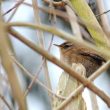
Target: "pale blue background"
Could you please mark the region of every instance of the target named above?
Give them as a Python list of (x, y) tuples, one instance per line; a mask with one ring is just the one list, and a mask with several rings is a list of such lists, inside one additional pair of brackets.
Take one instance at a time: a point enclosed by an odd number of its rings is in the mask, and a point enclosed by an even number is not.
[[(39, 55), (34, 52), (26, 46), (17, 40), (13, 38), (12, 39), (14, 48), (16, 52), (17, 57), (22, 64), (32, 73), (35, 73), (39, 64), (40, 64)], [(44, 89), (37, 85), (38, 86), (33, 87), (32, 91), (30, 93), (27, 98), (27, 101), (29, 110), (50, 110), (49, 101), (47, 95), (47, 93), (45, 93)], [(12, 20), (13, 21), (21, 21), (33, 23), (34, 21), (33, 9), (27, 6), (21, 5), (23, 6), (20, 6), (16, 14)], [(48, 61), (49, 72), (51, 79), (51, 80), (53, 91), (55, 91), (57, 86), (58, 80), (60, 76), (62, 71), (60, 68), (49, 62)], [(106, 93), (110, 94), (110, 89), (109, 91), (110, 85), (110, 77), (109, 75), (104, 73), (105, 74), (103, 74), (95, 80), (96, 85), (106, 92)], [(34, 30), (23, 28), (16, 28), (17, 30), (18, 31), (33, 42), (37, 44), (37, 42), (36, 31)], [(57, 18), (57, 21), (56, 26), (65, 31), (70, 32), (71, 32), (70, 27), (67, 23), (63, 22), (61, 19)], [(4, 12), (11, 8), (13, 6), (13, 2), (10, 1), (12, 0), (6, 0), (6, 1), (3, 6), (3, 10)], [(85, 98), (87, 103), (88, 110), (91, 110), (91, 106), (89, 97), (88, 92), (89, 91), (85, 90), (84, 95)], [(109, 109), (103, 101), (98, 98), (99, 106), (100, 109), (98, 110), (109, 110)], [(52, 45), (51, 52), (52, 54), (58, 58), (60, 57), (59, 54), (59, 50), (57, 47), (53, 46)], [(42, 19), (42, 23), (47, 24), (49, 24), (48, 17), (48, 15), (43, 13), (40, 13), (40, 15)], [(44, 35), (45, 33), (46, 49), (47, 47), (52, 35), (45, 32)], [(55, 43), (59, 44), (63, 42), (64, 41), (57, 37), (54, 37), (53, 45)], [(110, 1), (108, 0), (104, 0), (106, 6), (106, 10), (109, 10), (110, 8)], [(40, 75), (39, 79), (42, 81), (44, 80), (43, 73), (44, 73), (43, 70), (40, 74)], [(42, 0), (37, 0), (39, 1), (39, 5), (42, 6)], [(20, 80), (22, 76), (20, 69), (19, 71), (17, 70), (20, 75)], [(24, 0), (27, 2), (31, 3), (31, 0)], [(7, 19), (10, 14), (9, 14), (5, 17), (6, 21)], [(22, 85), (25, 84), (22, 79), (21, 83)], [(110, 19), (110, 13), (107, 13), (107, 14)]]

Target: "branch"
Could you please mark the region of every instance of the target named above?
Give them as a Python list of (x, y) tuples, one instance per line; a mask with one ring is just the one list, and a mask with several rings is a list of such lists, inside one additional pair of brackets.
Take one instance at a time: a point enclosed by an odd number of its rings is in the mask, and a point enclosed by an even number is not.
[(88, 43), (84, 41), (82, 42), (78, 40), (80, 39), (75, 39), (75, 37), (78, 37), (74, 35), (74, 36), (59, 29), (56, 29), (56, 28), (45, 25), (36, 25), (28, 23), (20, 22), (13, 22), (11, 23), (5, 24), (7, 25), (7, 29), (12, 26), (17, 26), (22, 27), (20, 26), (29, 27), (35, 29), (37, 29), (52, 33), (60, 37), (61, 38), (74, 43), (78, 45), (79, 44), (81, 46), (91, 49), (100, 53), (106, 58), (104, 59), (110, 59), (110, 50), (109, 52), (110, 48), (110, 47), (109, 47), (105, 45), (100, 46), (102, 47), (97, 47), (93, 45), (91, 45)]
[(2, 15), (4, 16), (10, 12), (14, 9), (20, 6), (24, 1), (25, 0), (19, 0), (21, 1), (17, 1), (17, 3), (11, 8)]
[[(66, 100), (62, 102), (58, 108), (56, 109), (59, 110), (63, 108), (65, 107), (63, 106), (65, 106), (72, 101), (73, 97), (74, 98), (80, 93), (84, 90), (84, 86), (82, 85), (80, 86), (68, 96)], [(98, 77), (101, 73), (107, 70), (110, 66), (110, 61), (109, 61), (106, 63), (101, 67), (94, 73), (89, 77), (89, 80), (93, 81), (94, 79)]]
[(60, 67), (71, 76), (75, 78), (80, 82), (83, 83), (84, 87), (85, 86), (98, 95), (101, 99), (105, 101), (108, 106), (110, 107), (110, 99), (104, 92), (99, 89), (89, 80), (83, 77), (74, 71), (73, 70), (72, 68), (63, 62), (62, 62), (56, 58), (52, 55), (51, 55), (46, 51), (33, 43), (25, 38), (16, 31), (10, 28), (9, 30), (10, 34), (14, 35), (12, 36), (16, 38), (31, 48), (31, 49), (40, 54), (46, 58), (50, 61), (59, 66)]

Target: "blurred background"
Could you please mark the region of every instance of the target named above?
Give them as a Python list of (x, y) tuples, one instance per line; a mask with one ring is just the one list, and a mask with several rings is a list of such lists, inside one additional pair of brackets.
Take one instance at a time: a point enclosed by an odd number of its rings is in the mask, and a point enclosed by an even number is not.
[[(16, 39), (10, 36), (14, 50), (17, 60), (32, 74), (36, 74), (40, 65), (41, 65), (42, 61), (42, 57), (38, 54), (37, 54), (32, 50)], [(28, 110), (51, 110), (50, 99), (49, 99), (47, 91), (42, 87), (38, 84), (34, 84), (29, 93), (27, 96), (27, 100)], [(25, 5), (20, 5), (17, 10), (15, 15), (13, 17), (10, 22), (17, 21), (27, 22), (31, 23), (35, 23), (35, 21), (33, 9), (32, 7)], [(48, 51), (49, 46), (52, 38), (53, 36), (52, 47), (51, 45), (50, 53), (59, 59), (60, 59), (60, 55), (58, 47), (54, 46), (53, 44), (60, 44), (65, 41), (56, 36), (46, 32), (44, 32), (45, 49)], [(59, 67), (49, 62), (48, 63), (48, 69), (52, 86), (53, 92), (55, 92), (59, 80), (60, 74), (61, 76), (62, 71)], [(110, 74), (106, 73), (102, 73), (95, 81), (95, 84), (103, 90), (109, 95), (110, 93)], [(38, 41), (37, 32), (38, 31), (27, 28), (16, 27), (15, 29), (27, 38), (36, 44), (38, 44)], [(13, 104), (10, 102), (13, 102), (11, 97), (10, 89), (9, 85), (6, 82), (7, 78), (5, 81), (1, 80), (0, 83), (0, 90), (1, 94), (3, 94), (9, 103), (9, 104), (13, 106)], [(16, 66), (15, 66), (20, 82), (21, 85), (23, 89), (24, 91), (30, 83), (30, 78), (24, 75), (22, 71)], [(69, 33), (72, 33), (71, 26), (61, 18), (57, 17), (54, 26), (63, 30)], [(1, 8), (3, 13), (4, 13), (12, 7), (13, 7), (16, 1), (17, 0), (4, 0)], [(40, 13), (41, 23), (44, 24), (52, 26), (52, 24), (49, 19), (49, 17), (50, 15), (42, 11), (40, 11)], [(86, 101), (88, 110), (92, 110), (91, 104), (90, 101), (89, 94), (87, 89), (85, 89), (83, 94), (85, 101)], [(109, 110), (109, 109), (105, 103), (99, 98), (97, 97), (98, 100), (99, 110)], [(38, 78), (41, 82), (45, 84), (45, 76), (44, 69), (43, 67), (39, 73)], [(103, 0), (106, 10), (110, 10), (110, 1), (108, 0)], [(40, 7), (47, 7), (47, 5), (42, 1), (44, 0), (37, 0)], [(13, 12), (14, 10), (4, 16), (5, 21), (8, 22), (10, 16)], [(0, 108), (2, 110), (8, 110), (8, 109), (2, 102), (2, 100), (0, 100), (1, 101)], [(6, 77), (4, 73), (5, 73), (1, 65), (1, 73), (0, 71), (1, 76)], [(32, 4), (32, 1), (30, 0), (25, 0), (26, 3)], [(110, 22), (110, 13), (107, 13), (109, 20)], [(92, 1), (91, 0), (87, 0), (88, 3)], [(14, 104), (15, 107), (17, 105), (15, 104)]]

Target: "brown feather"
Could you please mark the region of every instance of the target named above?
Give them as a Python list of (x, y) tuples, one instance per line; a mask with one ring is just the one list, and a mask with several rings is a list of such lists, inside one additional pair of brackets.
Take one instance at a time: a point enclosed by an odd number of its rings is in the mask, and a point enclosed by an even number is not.
[(74, 44), (70, 42), (64, 42), (64, 43), (58, 46), (59, 48), (60, 46), (61, 58), (61, 59), (70, 65), (72, 65), (72, 63), (80, 63), (84, 65), (86, 69), (86, 74), (87, 72), (86, 76), (88, 77), (100, 67), (103, 63), (104, 61), (105, 63), (105, 59), (102, 57), (96, 52), (87, 48), (79, 46), (79, 45)]

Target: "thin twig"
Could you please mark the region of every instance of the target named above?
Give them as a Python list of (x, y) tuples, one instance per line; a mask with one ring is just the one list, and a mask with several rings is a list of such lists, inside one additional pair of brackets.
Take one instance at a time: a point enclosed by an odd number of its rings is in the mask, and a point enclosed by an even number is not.
[[(14, 61), (19, 68), (25, 72), (25, 74), (33, 80), (35, 77), (34, 75), (33, 75), (24, 68), (23, 65), (22, 65), (12, 56), (13, 61)], [(63, 97), (58, 95), (53, 92), (47, 87), (37, 79), (36, 78), (35, 83), (38, 84), (44, 88), (52, 95), (63, 100), (66, 98)], [(24, 95), (26, 98), (26, 93)]]
[[(100, 16), (102, 27), (108, 38), (108, 42), (110, 39), (110, 26), (108, 18), (106, 14), (102, 14), (104, 15), (100, 14), (103, 16)], [(96, 0), (98, 8), (100, 13), (103, 13), (105, 11), (104, 2), (103, 0)]]
[[(27, 90), (25, 92), (25, 97), (31, 89), (33, 84), (34, 84), (36, 79), (37, 79), (40, 72), (44, 63), (44, 59), (42, 59), (42, 62), (37, 71), (37, 73), (29, 85)], [(53, 35), (52, 38), (50, 42), (50, 44), (48, 48), (48, 51), (50, 51), (52, 45), (53, 39)]]
[[(54, 14), (63, 18), (68, 19), (68, 17), (66, 13), (57, 9), (51, 9), (51, 12), (50, 9), (44, 6), (44, 7), (37, 6), (39, 7), (37, 8), (43, 12), (49, 13), (50, 14)], [(22, 4), (26, 5), (32, 8), (32, 4), (31, 4), (24, 2)], [(13, 11), (10, 9), (9, 9), (9, 10)], [(5, 15), (5, 14), (6, 13), (2, 14)], [(7, 12), (7, 14), (8, 14), (8, 13)]]
[(42, 68), (43, 63), (44, 65), (44, 60), (42, 60), (42, 62), (39, 67), (37, 71), (37, 73), (27, 88), (25, 92), (25, 98), (31, 89), (36, 80), (37, 79), (40, 72)]
[[(28, 87), (27, 91), (25, 91), (25, 96), (26, 96), (32, 87), (32, 86), (37, 78), (40, 71), (41, 70), (44, 63), (44, 57), (42, 60), (41, 66), (40, 64), (38, 71), (37, 69), (37, 73), (33, 79)], [(52, 44), (54, 36), (52, 36), (49, 47), (48, 48), (49, 53), (52, 45)], [(50, 89), (50, 91), (51, 91), (51, 90)], [(55, 95), (54, 94), (54, 96), (55, 96)]]
[(110, 10), (108, 10), (101, 13), (102, 14), (97, 14), (96, 17), (98, 17), (104, 14), (106, 14), (110, 12)]
[(5, 99), (4, 96), (3, 97), (0, 93), (0, 97), (5, 104), (8, 108), (9, 110), (13, 110), (9, 104)]
[(3, 14), (3, 16), (9, 13), (10, 12), (14, 9), (18, 7), (20, 6), (18, 5), (21, 5), (24, 1), (25, 0), (21, 0), (19, 1), (10, 9)]
[(15, 9), (11, 15), (8, 19), (7, 22), (11, 21), (15, 14), (18, 9), (18, 7), (16, 8)]

